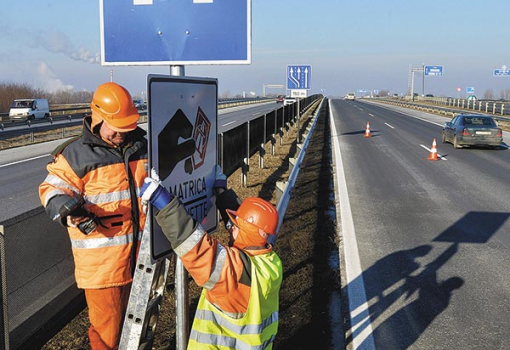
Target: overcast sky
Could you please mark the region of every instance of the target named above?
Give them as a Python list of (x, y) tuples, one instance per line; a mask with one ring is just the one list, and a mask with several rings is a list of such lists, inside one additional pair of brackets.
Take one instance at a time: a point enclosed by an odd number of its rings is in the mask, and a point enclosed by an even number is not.
[[(408, 90), (409, 69), (429, 65), (443, 65), (443, 77), (425, 77), (424, 92), (436, 95), (453, 96), (464, 95), (467, 87), (475, 88), (475, 94), (481, 97), (487, 89), (492, 89), (497, 97), (501, 90), (510, 88), (510, 77), (493, 77), (493, 71), (506, 65), (510, 68), (510, 19), (510, 0), (429, 0), (425, 1), (403, 0), (252, 0), (252, 65), (223, 65), (185, 66), (186, 76), (218, 77), (220, 94), (254, 93), (262, 96), (264, 84), (286, 85), (286, 65), (312, 65), (311, 94), (325, 90), (327, 95), (339, 96), (362, 89), (371, 90), (388, 90), (392, 93), (404, 93)], [(24, 83), (49, 90), (68, 89), (93, 91), (99, 84), (110, 80), (111, 67), (101, 65), (99, 0), (1, 0), (0, 5), (0, 81)], [(134, 96), (141, 96), (146, 87), (147, 74), (169, 74), (169, 66), (113, 67), (114, 80), (128, 88)], [(421, 94), (423, 87), (422, 73), (416, 73), (414, 90)], [(154, 2), (171, 1), (177, 5), (190, 3), (194, 0), (153, 0)], [(267, 92), (285, 93), (285, 89), (267, 89)], [(213, 4), (194, 6), (214, 6), (222, 0), (213, 0)]]

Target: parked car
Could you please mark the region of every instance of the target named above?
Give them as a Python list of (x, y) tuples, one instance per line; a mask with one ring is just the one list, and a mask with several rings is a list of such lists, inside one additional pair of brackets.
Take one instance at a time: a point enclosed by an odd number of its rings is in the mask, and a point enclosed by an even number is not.
[(10, 107), (9, 114), (9, 119), (12, 121), (18, 121), (38, 119), (42, 119), (50, 117), (50, 111), (48, 101), (47, 99), (17, 99), (12, 102)]
[(454, 117), (450, 122), (446, 122), (442, 131), (442, 143), (448, 142), (453, 144), (455, 148), (461, 148), (464, 146), (487, 146), (496, 148), (500, 147), (503, 140), (502, 133), (502, 129), (497, 126), (497, 124), (491, 116), (478, 114), (461, 114)]
[(279, 103), (283, 103), (284, 101), (285, 95), (278, 95), (276, 99), (276, 102)]

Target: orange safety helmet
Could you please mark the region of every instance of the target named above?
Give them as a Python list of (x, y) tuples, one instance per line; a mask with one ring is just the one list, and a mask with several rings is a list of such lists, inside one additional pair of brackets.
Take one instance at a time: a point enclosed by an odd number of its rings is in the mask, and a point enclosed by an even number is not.
[(234, 242), (234, 246), (241, 249), (251, 246), (264, 246), (268, 238), (262, 236), (260, 230), (267, 234), (276, 234), (279, 218), (276, 208), (270, 203), (258, 197), (249, 197), (242, 202), (237, 211), (227, 210), (228, 215), (233, 224), (239, 228), (239, 233)]
[(112, 130), (120, 132), (128, 132), (136, 129), (139, 118), (139, 114), (138, 111), (134, 105), (130, 94), (126, 89), (118, 84), (111, 82), (100, 85), (95, 91), (90, 105), (93, 115), (93, 120), (95, 112), (104, 121), (105, 121)]

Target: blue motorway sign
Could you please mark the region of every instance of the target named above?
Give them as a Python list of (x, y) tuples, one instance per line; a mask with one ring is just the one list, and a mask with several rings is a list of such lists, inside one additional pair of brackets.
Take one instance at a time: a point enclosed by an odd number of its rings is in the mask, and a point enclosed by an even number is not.
[(101, 48), (102, 65), (175, 65), (198, 64), (251, 64), (251, 0), (174, 0), (170, 1), (154, 0), (100, 0)]
[(443, 74), (443, 66), (424, 66), (424, 72), (425, 76), (442, 76)]
[(474, 94), (475, 90), (474, 87), (467, 87), (466, 89), (466, 93), (469, 94)]
[(493, 76), (501, 76), (505, 77), (510, 76), (510, 70), (505, 68), (503, 69), (494, 69)]
[(302, 89), (311, 90), (311, 70), (312, 70), (310, 65), (288, 65), (287, 68), (287, 89), (290, 90), (298, 89)]

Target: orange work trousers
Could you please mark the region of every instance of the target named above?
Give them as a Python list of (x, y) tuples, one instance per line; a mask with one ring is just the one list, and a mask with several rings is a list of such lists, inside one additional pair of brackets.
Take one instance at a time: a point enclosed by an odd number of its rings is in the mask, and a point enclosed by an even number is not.
[(91, 325), (88, 332), (91, 348), (93, 350), (118, 350), (125, 313), (129, 299), (131, 284), (128, 285), (101, 289), (85, 289), (85, 295), (88, 308), (89, 317)]

